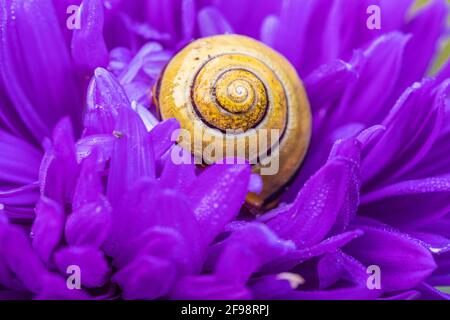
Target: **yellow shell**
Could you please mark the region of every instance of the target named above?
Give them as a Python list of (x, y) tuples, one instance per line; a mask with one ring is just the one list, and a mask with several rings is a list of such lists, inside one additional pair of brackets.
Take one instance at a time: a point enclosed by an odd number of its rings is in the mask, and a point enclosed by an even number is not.
[(275, 198), (277, 194), (289, 181), (297, 171), (307, 151), (311, 132), (311, 114), (304, 88), (295, 70), (286, 59), (276, 52), (263, 44), (250, 38), (236, 35), (222, 35), (197, 40), (184, 48), (167, 65), (154, 91), (154, 98), (162, 119), (176, 118), (190, 136), (181, 137), (178, 143), (207, 164), (215, 162), (222, 158), (237, 157), (244, 158), (253, 165), (253, 172), (260, 173), (264, 184), (262, 192), (258, 194), (249, 193), (246, 201), (256, 206), (261, 206)]

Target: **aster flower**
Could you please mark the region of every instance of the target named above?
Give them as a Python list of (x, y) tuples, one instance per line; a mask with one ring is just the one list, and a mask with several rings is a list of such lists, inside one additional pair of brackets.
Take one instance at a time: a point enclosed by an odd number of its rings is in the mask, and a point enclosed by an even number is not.
[[(442, 38), (446, 36), (447, 4), (442, 0), (436, 0), (411, 15), (412, 0), (344, 1), (323, 0), (281, 1), (261, 0), (256, 8), (253, 1), (233, 0), (154, 0), (122, 1), (83, 0), (79, 14), (81, 30), (66, 29), (66, 9), (71, 1), (29, 0), (0, 0), (0, 298), (75, 299), (448, 299), (448, 295), (435, 288), (450, 285), (450, 178), (448, 154), (450, 150), (449, 63), (432, 76), (428, 73)], [(174, 164), (169, 153), (176, 152), (189, 159), (191, 155), (172, 142), (179, 125), (175, 119), (158, 122), (151, 100), (151, 89), (173, 54), (192, 39), (223, 33), (239, 33), (261, 40), (288, 57), (304, 81), (314, 118), (311, 146), (303, 166), (275, 209), (255, 217), (247, 214), (244, 203), (247, 193), (261, 190), (261, 179), (252, 173), (249, 165), (213, 165), (199, 169), (193, 164)], [(383, 12), (382, 30), (365, 29), (367, 7), (375, 2)], [(382, 271), (382, 289), (370, 290), (366, 284), (368, 266), (377, 265)], [(67, 269), (76, 265), (82, 270), (81, 289), (72, 291), (67, 284)]]

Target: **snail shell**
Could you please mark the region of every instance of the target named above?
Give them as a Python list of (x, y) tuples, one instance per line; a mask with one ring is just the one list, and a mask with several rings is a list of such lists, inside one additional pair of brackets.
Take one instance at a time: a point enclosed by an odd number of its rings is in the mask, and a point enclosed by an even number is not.
[(294, 175), (302, 162), (307, 150), (311, 133), (311, 114), (304, 88), (295, 70), (286, 59), (276, 52), (263, 44), (250, 38), (236, 35), (222, 35), (196, 40), (183, 49), (169, 62), (154, 89), (154, 101), (158, 108), (162, 119), (177, 118), (182, 128), (190, 134), (190, 139), (183, 137), (179, 138), (178, 143), (206, 164), (217, 162), (219, 158), (237, 157), (244, 158), (253, 165), (253, 172), (261, 174), (263, 181), (263, 189), (259, 194), (251, 193), (247, 196), (247, 202), (259, 207), (274, 199), (279, 191), (285, 186)]

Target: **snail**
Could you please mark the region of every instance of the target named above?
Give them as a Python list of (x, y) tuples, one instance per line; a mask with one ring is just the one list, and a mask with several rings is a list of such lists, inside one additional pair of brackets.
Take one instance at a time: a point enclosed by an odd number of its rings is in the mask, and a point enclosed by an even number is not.
[(307, 97), (302, 83), (295, 70), (287, 60), (278, 53), (260, 42), (247, 37), (236, 35), (221, 35), (196, 40), (188, 45), (174, 56), (166, 66), (153, 90), (154, 102), (162, 119), (176, 118), (188, 135), (180, 136), (178, 143), (207, 165), (231, 157), (242, 159), (252, 164), (252, 172), (261, 174), (263, 186), (261, 193), (248, 193), (247, 202), (255, 207), (262, 207), (273, 201), (298, 171), (307, 151), (311, 134), (311, 113)]

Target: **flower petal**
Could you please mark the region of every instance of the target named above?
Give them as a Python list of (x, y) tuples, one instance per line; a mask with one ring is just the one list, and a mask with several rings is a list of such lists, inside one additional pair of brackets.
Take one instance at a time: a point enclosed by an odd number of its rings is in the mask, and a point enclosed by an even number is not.
[(80, 29), (76, 29), (73, 31), (72, 42), (72, 56), (75, 62), (81, 69), (85, 69), (88, 74), (97, 67), (106, 67), (109, 55), (103, 36), (104, 12), (103, 1), (99, 0), (83, 0), (79, 9)]
[(149, 135), (152, 142), (153, 142), (154, 152), (155, 159), (159, 159), (163, 154), (173, 146), (176, 141), (176, 137), (174, 137), (174, 133), (180, 128), (179, 122), (175, 119), (169, 119), (162, 122), (157, 125), (151, 130)]
[(51, 1), (28, 1), (10, 0), (1, 2), (2, 10), (2, 15), (0, 31), (0, 75), (7, 94), (21, 118), (38, 143), (48, 136), (54, 125), (64, 116), (69, 116), (75, 124), (74, 130), (78, 134), (82, 108), (81, 91), (74, 70), (71, 64), (70, 56), (60, 29), (53, 5)]
[(228, 165), (216, 164), (207, 168), (193, 183), (188, 194), (190, 200), (200, 227), (202, 236), (207, 244), (214, 239), (224, 227), (229, 222), (238, 214), (241, 207), (244, 203), (247, 195), (251, 169), (249, 165)]
[(198, 276), (188, 276), (183, 278), (178, 281), (171, 293), (171, 298), (177, 300), (246, 300), (251, 299), (251, 295), (248, 289), (244, 286), (231, 283), (225, 282), (215, 276), (205, 275)]
[(392, 180), (408, 170), (422, 159), (432, 145), (436, 138), (442, 123), (443, 115), (444, 101), (442, 97), (442, 90), (447, 91), (447, 84), (443, 84), (440, 91), (435, 90), (435, 81), (431, 79), (426, 79), (420, 84), (415, 84), (405, 92), (384, 122), (387, 129), (385, 134), (372, 149), (365, 158), (362, 163), (363, 180), (365, 184), (376, 183), (371, 180), (378, 178), (378, 184), (384, 179)]
[(162, 297), (168, 294), (176, 277), (176, 270), (174, 265), (166, 260), (160, 258), (144, 255), (137, 258), (114, 275), (113, 281), (118, 283), (122, 290), (124, 299), (154, 299)]
[(123, 88), (114, 76), (106, 70), (102, 68), (97, 68), (91, 81), (88, 88), (87, 99), (87, 109), (84, 121), (85, 131), (84, 135), (101, 134), (112, 134), (115, 127), (119, 111), (122, 108), (130, 108), (131, 105)]
[(66, 247), (56, 252), (54, 258), (56, 266), (63, 275), (66, 275), (67, 269), (70, 266), (77, 265), (80, 269), (81, 279), (80, 279), (82, 287), (93, 288), (103, 286), (107, 280), (110, 270), (103, 252), (93, 247)]
[(33, 247), (44, 262), (48, 262), (53, 252), (62, 240), (65, 218), (63, 210), (59, 204), (52, 200), (44, 197), (42, 197), (36, 207), (36, 217), (31, 230), (31, 235)]
[(337, 221), (341, 224), (345, 224), (347, 219), (356, 211), (358, 200), (359, 179), (357, 174), (355, 174), (355, 163), (349, 159), (343, 158), (336, 158), (331, 160), (308, 181), (300, 192), (294, 203), (289, 209), (270, 220), (268, 224), (281, 238), (293, 240), (300, 249), (309, 246), (319, 243), (331, 230)]
[(351, 242), (342, 250), (357, 259), (367, 266), (372, 265), (376, 265), (380, 267), (381, 273), (381, 289), (385, 292), (404, 290), (410, 289), (421, 283), (425, 279), (435, 270), (436, 266), (435, 262), (430, 252), (416, 240), (413, 239), (405, 234), (386, 229), (371, 227), (357, 226), (364, 231), (364, 235)]
[(63, 118), (56, 126), (53, 133), (53, 144), (46, 152), (42, 161), (39, 173), (39, 179), (41, 194), (62, 204), (66, 201), (70, 202), (72, 198), (75, 186), (77, 174), (79, 170), (76, 158), (74, 138), (71, 124), (69, 118)]
[(147, 177), (150, 178), (155, 178), (155, 167), (153, 146), (148, 133), (142, 121), (137, 113), (131, 109), (127, 108), (120, 108), (119, 115), (115, 130), (116, 134), (116, 138), (111, 159), (107, 190), (108, 197), (112, 204), (116, 202), (135, 184), (138, 179)]
[(411, 230), (435, 222), (447, 214), (450, 209), (450, 204), (447, 202), (450, 194), (450, 176), (443, 176), (417, 180), (405, 181), (382, 188), (370, 193), (365, 194), (362, 198), (362, 205), (359, 212), (399, 228), (403, 228)]
[(295, 246), (293, 242), (280, 240), (270, 229), (263, 224), (257, 223), (250, 223), (233, 233), (227, 239), (211, 248), (211, 255), (217, 257), (215, 268), (215, 275), (225, 281), (235, 283), (245, 284), (253, 273), (257, 272), (263, 265), (276, 260), (294, 250)]
[(111, 230), (112, 224), (111, 208), (105, 199), (96, 203), (89, 203), (71, 213), (68, 218), (65, 227), (65, 235), (67, 243), (72, 246), (89, 246), (99, 248), (107, 239)]
[(222, 34), (230, 34), (234, 33), (232, 28), (228, 22), (223, 16), (216, 8), (212, 7), (207, 7), (203, 9), (198, 13), (198, 23), (200, 31), (201, 36), (205, 37)]

